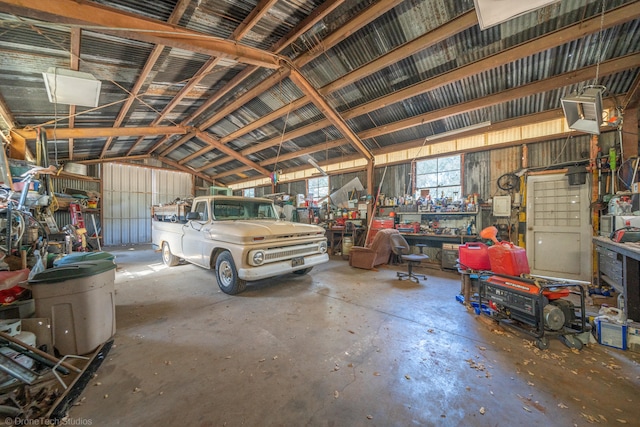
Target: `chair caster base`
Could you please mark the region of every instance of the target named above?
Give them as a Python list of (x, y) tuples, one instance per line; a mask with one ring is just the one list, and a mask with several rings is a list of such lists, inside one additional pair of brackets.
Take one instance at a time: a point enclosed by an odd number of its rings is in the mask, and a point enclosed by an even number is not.
[(399, 280), (407, 280), (407, 279), (415, 281), (416, 283), (420, 283), (420, 280), (427, 280), (427, 279), (426, 275), (415, 274), (411, 274), (399, 272), (397, 272), (397, 276)]

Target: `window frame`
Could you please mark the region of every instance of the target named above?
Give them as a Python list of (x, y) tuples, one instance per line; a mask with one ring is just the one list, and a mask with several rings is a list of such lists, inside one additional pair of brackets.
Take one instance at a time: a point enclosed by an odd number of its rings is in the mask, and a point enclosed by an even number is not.
[[(463, 179), (462, 175), (463, 169), (463, 157), (460, 153), (455, 155), (440, 156), (419, 160), (415, 162), (415, 193), (417, 198), (422, 196), (421, 190), (429, 190), (429, 194), (431, 198), (441, 198), (444, 190), (444, 196), (453, 200), (462, 198), (463, 193)], [(435, 161), (435, 171), (418, 174), (419, 164), (433, 163)], [(456, 171), (459, 177), (456, 184), (446, 183), (440, 182), (445, 178), (447, 173), (451, 173)], [(429, 185), (424, 182), (420, 182), (422, 178), (428, 176), (435, 176), (436, 185)], [(443, 165), (440, 163), (445, 159), (452, 159), (457, 158), (457, 168), (448, 168), (449, 160)]]

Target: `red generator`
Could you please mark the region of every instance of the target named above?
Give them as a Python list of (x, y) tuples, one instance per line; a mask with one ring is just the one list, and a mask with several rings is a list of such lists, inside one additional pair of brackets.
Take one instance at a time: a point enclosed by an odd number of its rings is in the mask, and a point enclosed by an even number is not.
[[(585, 301), (585, 293), (583, 287), (578, 283), (551, 282), (541, 279), (530, 279), (495, 275), (480, 280), (479, 299), (479, 308), (485, 303), (489, 309), (487, 314), (495, 320), (506, 324), (535, 338), (537, 347), (541, 349), (549, 348), (548, 336), (556, 336), (566, 345), (571, 348), (581, 349), (584, 345), (577, 335), (590, 331), (590, 325), (586, 322)], [(476, 314), (483, 314), (482, 310), (476, 310)]]

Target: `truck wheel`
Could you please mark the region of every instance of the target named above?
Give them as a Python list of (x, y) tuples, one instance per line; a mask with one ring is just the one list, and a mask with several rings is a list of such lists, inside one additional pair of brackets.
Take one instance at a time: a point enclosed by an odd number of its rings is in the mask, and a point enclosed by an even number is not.
[(219, 255), (216, 261), (216, 277), (218, 285), (223, 292), (230, 295), (234, 295), (240, 293), (246, 289), (246, 281), (238, 278), (235, 264), (231, 255), (227, 250)]
[(171, 267), (178, 265), (180, 260), (179, 258), (172, 254), (168, 243), (164, 242), (162, 246), (162, 255), (163, 263), (168, 266)]
[(299, 275), (305, 275), (309, 273), (312, 269), (314, 267), (310, 267), (303, 269), (294, 271), (293, 273)]

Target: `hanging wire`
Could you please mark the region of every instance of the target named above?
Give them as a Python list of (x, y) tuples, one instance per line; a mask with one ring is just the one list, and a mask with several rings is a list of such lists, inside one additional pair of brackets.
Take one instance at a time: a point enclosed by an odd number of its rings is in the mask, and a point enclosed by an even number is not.
[(594, 84), (597, 85), (599, 76), (600, 64), (602, 60), (602, 55), (603, 55), (602, 51), (603, 31), (604, 24), (605, 8), (605, 0), (602, 0), (601, 14), (600, 21), (600, 30), (598, 36), (598, 45), (596, 55), (597, 53), (596, 64), (596, 73), (595, 80)]

